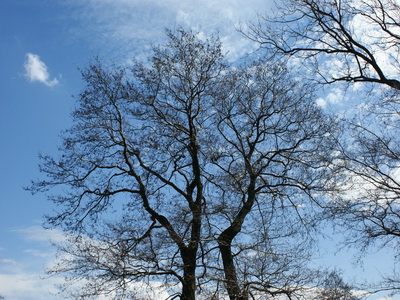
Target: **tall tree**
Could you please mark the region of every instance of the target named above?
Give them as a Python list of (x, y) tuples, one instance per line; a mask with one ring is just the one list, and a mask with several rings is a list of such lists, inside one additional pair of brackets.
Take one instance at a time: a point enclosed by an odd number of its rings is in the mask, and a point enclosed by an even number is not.
[[(217, 241), (224, 267), (225, 281), (230, 299), (248, 299), (252, 292), (261, 290), (272, 295), (294, 293), (307, 276), (298, 272), (299, 268), (294, 266), (302, 260), (304, 252), (292, 245), (298, 251), (291, 261), (289, 253), (282, 251), (282, 245), (274, 249), (274, 240), (282, 236), (299, 238), (300, 226), (311, 222), (311, 218), (304, 216), (309, 210), (305, 208), (307, 200), (315, 190), (327, 188), (324, 181), (327, 163), (332, 148), (330, 136), (335, 127), (335, 122), (320, 111), (313, 102), (311, 87), (300, 83), (290, 78), (286, 70), (280, 66), (266, 65), (251, 66), (247, 71), (241, 70), (239, 78), (232, 76), (233, 84), (225, 84), (227, 96), (223, 102), (218, 102), (216, 118), (219, 139), (214, 144), (219, 146), (214, 151), (214, 165), (219, 168), (218, 182), (228, 182), (228, 184), (216, 186), (220, 189), (219, 198), (224, 201), (222, 206), (230, 212), (227, 216), (226, 224), (218, 235)], [(260, 263), (251, 265), (243, 262), (253, 254)], [(238, 246), (237, 241), (243, 232), (247, 233), (246, 241)], [(260, 228), (253, 240), (248, 237), (255, 228)], [(289, 278), (283, 275), (287, 271), (293, 282), (285, 282)], [(275, 272), (276, 276), (272, 281), (267, 275)], [(282, 274), (279, 284), (272, 284)], [(274, 258), (280, 262), (275, 270)], [(240, 257), (241, 261), (235, 263), (235, 257)], [(290, 265), (289, 270), (285, 270), (284, 264)], [(267, 253), (267, 261), (262, 258)]]
[(325, 188), (324, 176), (331, 154), (335, 122), (314, 105), (312, 88), (293, 79), (283, 65), (253, 64), (247, 67), (229, 67), (224, 59), (218, 38), (202, 39), (191, 31), (180, 30), (175, 33), (168, 32), (169, 44), (156, 49), (147, 64), (136, 63), (132, 68), (104, 67), (96, 63), (83, 72), (86, 88), (79, 98), (79, 106), (74, 112), (74, 125), (64, 135), (60, 158), (43, 156), (42, 171), (48, 175), (48, 180), (35, 182), (32, 191), (45, 191), (51, 187), (61, 186), (68, 191), (49, 197), (62, 208), (59, 213), (48, 218), (49, 225), (62, 227), (71, 234), (68, 243), (58, 246), (64, 254), (52, 272), (69, 273), (72, 280), (81, 279), (84, 284), (78, 295), (83, 298), (101, 294), (110, 294), (122, 298), (131, 296), (138, 283), (156, 286), (162, 282), (173, 298), (194, 299), (200, 293), (217, 296), (222, 283), (231, 299), (248, 299), (252, 294), (291, 295), (301, 290), (311, 277), (303, 271), (309, 253), (301, 233), (313, 223), (307, 214), (312, 212), (313, 194)]
[[(79, 98), (79, 106), (73, 114), (75, 125), (66, 132), (62, 149), (63, 155), (57, 160), (47, 156), (43, 158), (42, 169), (51, 179), (35, 185), (40, 191), (56, 184), (69, 187), (69, 193), (51, 198), (63, 207), (60, 213), (49, 218), (50, 225), (62, 225), (71, 231), (88, 231), (87, 224), (95, 226), (103, 218), (114, 218), (115, 213), (107, 215), (115, 207), (122, 208), (124, 220), (117, 229), (119, 238), (108, 256), (106, 250), (94, 243), (91, 248), (79, 238), (75, 255), (78, 259), (75, 268), (82, 277), (90, 275), (94, 282), (83, 294), (90, 295), (112, 290), (107, 288), (115, 281), (122, 288), (130, 281), (147, 277), (152, 278), (170, 276), (182, 285), (181, 299), (195, 299), (197, 261), (203, 217), (204, 197), (204, 180), (201, 169), (208, 164), (200, 151), (199, 136), (202, 128), (208, 126), (209, 110), (207, 103), (216, 86), (216, 81), (225, 67), (220, 42), (216, 40), (201, 41), (192, 32), (180, 31), (176, 34), (168, 33), (169, 42), (166, 47), (155, 49), (149, 67), (139, 63), (130, 70), (123, 68), (104, 69), (98, 63), (91, 66), (82, 74), (87, 86)], [(105, 239), (105, 247), (111, 247), (110, 242)]]
[[(332, 198), (332, 215), (345, 226), (348, 235), (346, 241), (366, 251), (370, 245), (386, 246), (392, 248), (397, 256), (400, 215), (399, 188), (399, 150), (398, 129), (400, 80), (399, 75), (400, 8), (398, 0), (326, 0), (322, 1), (308, 0), (293, 1), (283, 0), (277, 16), (260, 18), (260, 22), (252, 24), (249, 36), (276, 54), (291, 58), (303, 63), (307, 68), (306, 73), (311, 69), (311, 77), (318, 73), (321, 83), (347, 82), (351, 83), (360, 82), (378, 84), (381, 91), (373, 95), (377, 99), (365, 98), (365, 103), (358, 107), (355, 115), (344, 121), (345, 129), (335, 163), (335, 167), (341, 175), (346, 177), (346, 181), (337, 180), (341, 185), (341, 193), (336, 192)], [(381, 285), (382, 289), (391, 289), (397, 293), (399, 289), (399, 276), (395, 273), (393, 277), (387, 277)]]

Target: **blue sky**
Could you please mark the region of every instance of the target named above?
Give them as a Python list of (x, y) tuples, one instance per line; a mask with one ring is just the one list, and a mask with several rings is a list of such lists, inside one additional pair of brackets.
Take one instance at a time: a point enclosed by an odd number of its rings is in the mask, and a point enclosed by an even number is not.
[[(238, 57), (255, 46), (243, 37), (234, 29), (242, 21), (255, 19), (256, 13), (267, 11), (271, 5), (268, 1), (256, 0), (168, 0), (164, 1), (152, 0), (0, 0), (0, 7), (0, 139), (1, 143), (0, 152), (0, 250), (0, 295), (6, 296), (6, 300), (59, 299), (63, 297), (49, 295), (49, 291), (54, 291), (53, 284), (59, 282), (58, 278), (43, 279), (43, 267), (49, 266), (54, 258), (54, 249), (50, 247), (49, 239), (60, 239), (58, 231), (46, 231), (41, 228), (43, 214), (52, 212), (52, 206), (42, 194), (33, 196), (22, 188), (40, 176), (38, 168), (38, 153), (55, 154), (59, 143), (58, 133), (70, 125), (70, 113), (75, 104), (72, 96), (81, 92), (82, 84), (78, 68), (86, 66), (94, 55), (122, 64), (134, 57), (146, 57), (152, 44), (162, 41), (164, 29), (179, 26), (190, 26), (206, 34), (218, 31), (231, 58)], [(346, 276), (350, 277), (360, 273), (363, 269), (351, 267), (352, 256), (343, 252), (337, 255), (327, 254), (324, 249), (322, 264), (334, 263), (349, 270)], [(367, 262), (364, 267), (366, 277), (375, 276), (379, 271), (374, 259)]]

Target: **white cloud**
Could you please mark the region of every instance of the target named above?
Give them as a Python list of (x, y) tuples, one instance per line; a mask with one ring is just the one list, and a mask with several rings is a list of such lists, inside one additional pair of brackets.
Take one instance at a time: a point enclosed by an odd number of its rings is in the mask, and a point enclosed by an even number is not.
[(65, 280), (60, 276), (50, 277), (45, 274), (45, 269), (54, 264), (55, 256), (55, 249), (50, 245), (49, 241), (58, 241), (62, 239), (62, 232), (58, 230), (48, 230), (44, 229), (40, 226), (32, 226), (28, 227), (11, 230), (24, 239), (27, 243), (26, 248), (19, 251), (10, 252), (6, 248), (1, 252), (0, 261), (0, 295), (5, 297), (8, 300), (25, 300), (36, 299), (34, 300), (60, 299), (60, 295), (55, 295), (58, 291), (55, 285), (60, 284)]
[(0, 293), (8, 300), (22, 300), (35, 299), (37, 300), (60, 299), (60, 297), (55, 295), (57, 291), (54, 285), (62, 283), (62, 279), (57, 277), (51, 278), (43, 279), (41, 275), (36, 273), (30, 273), (25, 270), (21, 270), (21, 272), (10, 273), (0, 274)]
[(316, 99), (316, 103), (318, 106), (323, 108), (326, 107), (327, 103), (325, 99), (324, 101), (324, 99), (320, 97), (321, 98)]
[(346, 101), (348, 97), (343, 89), (339, 86), (340, 87), (335, 87), (330, 89), (328, 93), (322, 97), (317, 98), (315, 102), (320, 107), (324, 108), (332, 104), (344, 104)]
[(60, 242), (64, 240), (65, 239), (63, 234), (61, 230), (51, 229), (46, 229), (41, 226), (40, 226), (34, 225), (36, 226), (33, 226), (22, 228), (12, 230), (12, 231), (23, 235), (24, 239), (26, 240), (38, 242)]
[(48, 86), (53, 86), (58, 84), (60, 82), (56, 79), (58, 78), (50, 79), (50, 75), (47, 69), (47, 68), (46, 64), (42, 61), (38, 55), (30, 53), (27, 53), (26, 56), (27, 58), (25, 62), (24, 67), (26, 72), (25, 74), (28, 80), (32, 82), (36, 82), (34, 81), (40, 82)]
[(43, 299), (58, 299), (60, 298), (50, 295), (57, 292), (55, 285), (63, 282), (61, 277), (46, 278), (43, 269), (43, 265), (47, 263), (43, 257), (32, 256), (28, 253), (23, 256), (16, 258), (8, 258), (0, 259), (0, 295), (4, 296), (7, 300), (22, 300), (35, 299), (39, 300)]
[(129, 59), (133, 56), (137, 57), (143, 53), (148, 53), (149, 48), (156, 43), (161, 43), (165, 37), (165, 28), (172, 29), (181, 26), (187, 27), (206, 34), (217, 33), (224, 42), (224, 50), (229, 52), (230, 57), (238, 57), (255, 48), (255, 44), (240, 34), (237, 30), (240, 22), (245, 23), (250, 20), (255, 20), (258, 12), (262, 13), (271, 7), (273, 1), (249, 0), (245, 3), (241, 0), (222, 0), (218, 1), (210, 0), (168, 0), (164, 1), (154, 0), (90, 0), (86, 1), (74, 0), (69, 0), (68, 4), (74, 8), (74, 18), (78, 18), (77, 26), (74, 32), (86, 40), (101, 53)]
[[(66, 241), (62, 231), (58, 230), (49, 230), (45, 229), (40, 226), (31, 226), (23, 228), (13, 229), (12, 232), (16, 233), (30, 243), (30, 248), (13, 253), (8, 253), (11, 257), (0, 257), (0, 295), (5, 297), (6, 300), (51, 300), (62, 299), (63, 295), (57, 294), (61, 291), (56, 286), (65, 283), (64, 276), (60, 275), (52, 276), (45, 274), (45, 269), (52, 268), (57, 261), (54, 247), (50, 247), (48, 240), (55, 242)], [(162, 283), (154, 281), (155, 282), (137, 283), (132, 283), (132, 291), (137, 292), (146, 299), (167, 299), (169, 296)], [(75, 283), (73, 288), (79, 288), (84, 281)], [(110, 296), (101, 296), (96, 299), (103, 300), (110, 299)], [(153, 289), (148, 289), (149, 284)], [(96, 242), (94, 239), (90, 241)]]

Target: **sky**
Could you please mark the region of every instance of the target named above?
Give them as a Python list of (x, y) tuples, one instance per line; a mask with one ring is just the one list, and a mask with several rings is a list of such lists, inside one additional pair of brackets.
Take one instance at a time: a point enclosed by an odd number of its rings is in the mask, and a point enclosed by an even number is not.
[[(23, 189), (33, 180), (40, 178), (38, 153), (56, 155), (60, 142), (59, 133), (71, 125), (70, 114), (75, 105), (75, 97), (83, 88), (79, 68), (84, 68), (96, 56), (112, 62), (125, 63), (134, 58), (146, 58), (152, 45), (162, 42), (166, 28), (173, 29), (180, 26), (191, 27), (206, 34), (218, 33), (230, 58), (234, 59), (255, 48), (254, 44), (242, 36), (236, 29), (247, 21), (255, 20), (257, 13), (267, 12), (272, 6), (272, 0), (62, 0), (0, 0), (0, 139), (1, 143), (0, 152), (0, 268), (0, 294), (8, 300), (19, 300), (62, 299), (56, 292), (54, 284), (60, 283), (62, 279), (57, 277), (47, 278), (43, 270), (53, 262), (55, 249), (50, 245), (50, 241), (59, 241), (61, 234), (56, 230), (46, 230), (42, 229), (43, 215), (52, 212), (53, 207), (43, 194), (33, 195)], [(362, 266), (355, 267), (352, 254), (342, 251), (335, 255), (329, 248), (335, 246), (327, 243), (319, 256), (322, 265), (336, 265), (344, 270), (344, 275), (349, 278), (360, 276), (370, 278), (390, 267), (390, 262), (381, 259), (385, 253), (377, 253)]]

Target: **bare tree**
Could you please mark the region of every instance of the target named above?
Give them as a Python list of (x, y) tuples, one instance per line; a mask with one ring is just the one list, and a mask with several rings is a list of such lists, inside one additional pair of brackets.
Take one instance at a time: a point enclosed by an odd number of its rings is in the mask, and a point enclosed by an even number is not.
[(74, 297), (88, 298), (100, 294), (109, 294), (117, 298), (142, 297), (140, 290), (162, 285), (171, 298), (192, 299), (202, 292), (207, 298), (219, 297), (222, 285), (231, 299), (247, 299), (253, 295), (300, 295), (305, 283), (312, 280), (305, 267), (310, 252), (303, 234), (306, 229), (312, 230), (313, 219), (309, 217), (317, 200), (313, 193), (325, 189), (325, 175), (333, 147), (335, 122), (314, 105), (312, 87), (292, 79), (289, 72), (281, 65), (255, 64), (245, 68), (231, 68), (225, 63), (219, 39), (202, 40), (194, 32), (179, 30), (176, 34), (168, 32), (169, 43), (164, 47), (157, 48), (147, 64), (138, 63), (132, 68), (105, 68), (96, 63), (83, 72), (86, 88), (79, 98), (79, 107), (74, 111), (74, 126), (65, 133), (60, 159), (43, 156), (42, 171), (48, 175), (48, 180), (35, 182), (32, 191), (45, 191), (49, 188), (61, 186), (67, 191), (49, 197), (62, 208), (59, 213), (48, 218), (50, 226), (61, 226), (71, 233), (69, 241), (59, 247), (63, 254), (52, 272), (56, 274), (67, 273), (72, 281), (81, 280), (84, 286)]
[[(74, 271), (75, 278), (92, 279), (81, 293), (86, 296), (112, 292), (116, 289), (124, 291), (128, 282), (144, 279), (157, 281), (160, 276), (182, 286), (181, 299), (195, 299), (197, 258), (201, 235), (204, 201), (204, 186), (201, 169), (208, 164), (200, 152), (199, 135), (202, 127), (208, 127), (209, 109), (207, 104), (218, 79), (225, 67), (219, 41), (215, 40), (200, 41), (192, 32), (180, 31), (176, 34), (168, 33), (169, 43), (166, 47), (155, 49), (149, 67), (139, 64), (130, 69), (114, 67), (108, 70), (95, 63), (82, 73), (87, 86), (80, 96), (79, 106), (74, 113), (74, 126), (65, 133), (62, 155), (58, 160), (48, 156), (43, 157), (42, 171), (49, 175), (49, 180), (36, 183), (36, 190), (45, 190), (49, 187), (60, 185), (68, 187), (68, 193), (54, 196), (52, 200), (62, 208), (60, 213), (48, 218), (49, 225), (62, 225), (68, 230), (86, 233), (93, 241), (84, 243), (79, 236), (75, 248), (64, 247), (65, 251), (73, 256), (66, 268), (60, 267), (56, 271)], [(118, 217), (124, 217), (121, 227), (111, 228), (121, 238), (108, 240), (109, 233), (102, 234), (99, 229)], [(89, 228), (99, 226), (96, 230)]]
[[(332, 148), (329, 137), (335, 127), (335, 122), (325, 115), (314, 105), (311, 88), (287, 77), (287, 71), (280, 66), (267, 65), (253, 66), (246, 71), (241, 70), (239, 81), (234, 75), (234, 85), (225, 84), (228, 96), (224, 102), (218, 102), (216, 118), (219, 140), (218, 147), (214, 151), (214, 163), (219, 170), (218, 182), (229, 182), (216, 188), (220, 190), (219, 198), (223, 201), (222, 207), (231, 211), (226, 216), (226, 225), (218, 235), (217, 241), (224, 268), (226, 286), (231, 299), (248, 299), (254, 291), (261, 291), (265, 294), (294, 294), (305, 281), (309, 274), (298, 272), (298, 267), (304, 253), (299, 246), (292, 245), (286, 249), (292, 249), (298, 253), (291, 258), (294, 253), (282, 251), (283, 247), (270, 247), (283, 242), (279, 239), (283, 236), (301, 240), (301, 227), (310, 223), (312, 219), (304, 215), (310, 210), (304, 208), (307, 198), (316, 190), (327, 188), (324, 181), (327, 162)], [(243, 232), (247, 232), (246, 242), (237, 244)], [(253, 240), (249, 239), (254, 228), (259, 228)], [(258, 263), (246, 263), (252, 255)], [(275, 274), (274, 279), (268, 278), (268, 274)]]
[[(384, 239), (388, 238), (387, 243), (394, 238), (400, 237), (399, 218), (399, 201), (400, 183), (398, 179), (398, 168), (400, 156), (398, 145), (397, 130), (393, 131), (384, 128), (378, 131), (375, 127), (373, 132), (365, 122), (350, 123), (354, 138), (349, 141), (354, 147), (346, 147), (342, 154), (343, 167), (352, 174), (352, 181), (346, 183), (344, 187), (349, 191), (353, 190), (354, 194), (348, 193), (347, 197), (343, 200), (346, 204), (341, 212), (346, 214), (350, 223), (354, 221), (360, 223), (355, 229), (362, 235), (358, 235), (362, 241), (364, 245), (371, 242), (371, 238), (378, 239)], [(351, 212), (350, 216), (344, 211)]]
[[(390, 88), (378, 95), (379, 103), (370, 99), (361, 106), (360, 113), (350, 120), (344, 120), (345, 128), (337, 158), (335, 162), (338, 174), (337, 183), (342, 183), (341, 187), (342, 193), (335, 193), (332, 197), (335, 201), (331, 215), (347, 229), (347, 243), (359, 247), (364, 251), (371, 245), (392, 248), (398, 256), (399, 221), (399, 163), (398, 138), (399, 96), (400, 84), (399, 79), (400, 11), (399, 2), (391, 0), (326, 0), (322, 1), (308, 0), (293, 1), (283, 0), (276, 16), (260, 18), (258, 23), (251, 24), (249, 36), (274, 53), (288, 57), (304, 64), (314, 74), (319, 74), (322, 83), (347, 82), (368, 82), (380, 84)], [(380, 287), (398, 292), (396, 271), (393, 276), (386, 276)]]
[[(364, 106), (358, 116), (351, 120), (347, 120), (346, 133), (342, 141), (342, 146), (338, 153), (336, 165), (346, 177), (346, 181), (341, 181), (341, 191), (331, 196), (334, 201), (332, 208), (332, 217), (339, 223), (346, 228), (346, 244), (355, 246), (364, 252), (372, 246), (380, 248), (388, 247), (394, 251), (395, 258), (399, 256), (398, 244), (400, 236), (400, 185), (399, 174), (400, 154), (398, 146), (400, 142), (398, 137), (399, 125), (398, 114), (388, 110), (380, 104), (374, 105), (370, 104), (368, 108)], [(382, 282), (373, 284), (375, 289), (391, 290), (398, 294), (399, 287), (398, 282), (399, 277), (395, 270), (393, 275), (386, 274)], [(391, 107), (398, 104), (392, 103)]]
[(384, 84), (398, 90), (400, 89), (400, 82), (398, 76), (400, 65), (398, 58), (400, 53), (400, 37), (399, 33), (400, 25), (400, 6), (396, 0), (363, 0), (359, 1), (347, 0), (324, 0), (320, 1), (312, 0), (282, 0), (278, 5), (278, 12), (275, 17), (261, 16), (258, 23), (251, 23), (247, 36), (276, 53), (299, 58), (311, 69), (312, 75), (317, 74), (321, 75), (322, 82), (329, 83), (338, 81), (355, 82), (372, 82)]
[(349, 284), (345, 283), (342, 277), (340, 272), (336, 270), (328, 272), (323, 276), (321, 285), (323, 286), (318, 293), (316, 297), (312, 298), (315, 300), (355, 300), (362, 299), (362, 297), (355, 296), (353, 289)]

